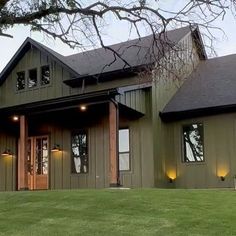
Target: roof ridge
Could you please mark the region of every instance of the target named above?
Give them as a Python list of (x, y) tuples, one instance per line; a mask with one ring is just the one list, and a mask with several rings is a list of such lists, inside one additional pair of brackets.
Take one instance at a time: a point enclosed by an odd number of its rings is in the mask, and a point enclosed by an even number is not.
[[(148, 38), (151, 38), (153, 35), (154, 34), (151, 34), (141, 37), (136, 38), (124, 41), (121, 42), (108, 45), (106, 46), (109, 47), (114, 47), (118, 45), (124, 45), (126, 43), (131, 43), (135, 41), (139, 41), (144, 40)], [(103, 49), (105, 48), (103, 47), (100, 47), (96, 48), (80, 52), (72, 54), (65, 56), (63, 56), (67, 59), (71, 57), (79, 54), (83, 54), (98, 50)], [(165, 33), (169, 33), (174, 31), (183, 30), (187, 28), (191, 29), (190, 28), (190, 26), (184, 26), (186, 27), (182, 27), (178, 28), (165, 31)], [(159, 33), (155, 34), (157, 35), (161, 34)]]

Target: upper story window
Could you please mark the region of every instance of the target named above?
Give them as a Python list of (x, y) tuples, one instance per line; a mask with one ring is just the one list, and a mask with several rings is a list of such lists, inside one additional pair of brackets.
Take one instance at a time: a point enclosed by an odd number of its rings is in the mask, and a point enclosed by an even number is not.
[(32, 88), (37, 86), (37, 70), (36, 68), (34, 69), (29, 70), (28, 75), (28, 88)]
[(50, 82), (50, 69), (48, 65), (44, 66), (42, 66), (41, 69), (41, 85), (48, 85)]
[(71, 149), (72, 153), (71, 158), (71, 169), (72, 173), (87, 173), (88, 171), (88, 152), (87, 137), (87, 133), (83, 131), (75, 133), (73, 133), (71, 137)]
[(129, 133), (129, 129), (120, 129), (119, 132), (119, 170), (122, 171), (129, 171), (130, 169), (130, 150)]
[(203, 162), (204, 160), (203, 140), (203, 124), (201, 123), (194, 123), (196, 124), (192, 124), (183, 126), (183, 142), (184, 154), (183, 161), (186, 162)]
[(17, 72), (17, 75), (16, 88), (18, 91), (21, 90), (25, 89), (25, 72), (23, 71), (19, 72)]

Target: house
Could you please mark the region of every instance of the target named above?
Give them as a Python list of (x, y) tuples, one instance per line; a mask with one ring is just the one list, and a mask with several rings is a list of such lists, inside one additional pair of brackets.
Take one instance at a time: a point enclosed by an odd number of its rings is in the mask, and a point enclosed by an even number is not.
[(120, 58), (110, 50), (102, 48), (67, 56), (63, 56), (28, 37), (0, 74), (0, 113), (1, 117), (0, 140), (0, 191), (16, 190), (102, 188), (113, 186), (136, 187), (179, 187), (184, 188), (233, 187), (233, 176), (236, 172), (235, 151), (235, 102), (233, 74), (234, 56), (212, 59), (207, 58), (198, 28), (185, 27), (166, 32), (153, 43), (153, 35), (110, 46), (115, 51), (120, 53)]

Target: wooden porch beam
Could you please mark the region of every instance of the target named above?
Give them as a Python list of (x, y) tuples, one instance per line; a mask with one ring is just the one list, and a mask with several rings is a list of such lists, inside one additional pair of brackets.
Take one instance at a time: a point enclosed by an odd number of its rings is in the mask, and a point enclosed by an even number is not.
[(119, 124), (118, 117), (118, 106), (115, 101), (110, 101), (109, 104), (109, 149), (110, 169), (110, 186), (112, 187), (116, 187), (120, 185), (119, 174), (119, 169), (118, 150), (118, 128)]
[(28, 126), (26, 117), (23, 115), (21, 115), (20, 118), (20, 133), (19, 146), (18, 165), (18, 190), (28, 190), (28, 182), (27, 163), (27, 151), (28, 133)]

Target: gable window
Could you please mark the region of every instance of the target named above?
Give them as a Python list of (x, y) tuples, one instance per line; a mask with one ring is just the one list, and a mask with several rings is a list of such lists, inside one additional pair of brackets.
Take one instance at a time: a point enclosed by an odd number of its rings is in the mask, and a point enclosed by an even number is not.
[(87, 133), (83, 131), (80, 132), (74, 133), (73, 133), (71, 137), (71, 154), (72, 152), (71, 161), (71, 169), (72, 173), (87, 173), (88, 171), (88, 156)]
[(192, 124), (183, 126), (183, 144), (184, 154), (183, 161), (186, 162), (203, 162), (204, 160), (203, 140), (203, 124), (201, 123), (194, 123), (196, 124)]
[(42, 66), (41, 69), (41, 85), (48, 85), (50, 82), (50, 69), (48, 65), (44, 66)]
[(34, 69), (29, 70), (28, 75), (28, 88), (32, 88), (37, 86), (37, 70), (36, 68)]
[(21, 90), (25, 89), (25, 73), (26, 72), (22, 71), (17, 73), (17, 77), (16, 88), (18, 91)]
[(130, 153), (129, 136), (129, 129), (120, 129), (119, 132), (119, 170), (122, 171), (129, 171), (130, 169)]

